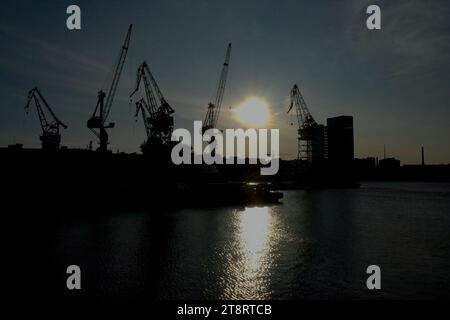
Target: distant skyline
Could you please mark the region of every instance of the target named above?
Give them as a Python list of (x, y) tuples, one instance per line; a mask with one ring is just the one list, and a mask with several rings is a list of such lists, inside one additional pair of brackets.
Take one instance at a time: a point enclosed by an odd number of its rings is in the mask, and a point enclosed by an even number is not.
[[(2, 1), (0, 16), (0, 39), (3, 45), (0, 55), (0, 146), (21, 142), (26, 147), (39, 147), (40, 126), (35, 109), (26, 116), (24, 109), (28, 90), (37, 85), (55, 112), (69, 127), (62, 131), (62, 146), (85, 148), (92, 139), (94, 147), (98, 139), (85, 126), (94, 109), (98, 90), (105, 88), (129, 24), (134, 24), (129, 53), (109, 119), (117, 125), (109, 132), (111, 149), (136, 153), (146, 137), (141, 118), (134, 119), (135, 108), (127, 98), (133, 89), (138, 65), (146, 60), (167, 100), (175, 110), (175, 127), (192, 128), (194, 120), (203, 120), (208, 102), (213, 98), (228, 42), (233, 42), (230, 67), (219, 124), (219, 128), (234, 128), (243, 126), (233, 116), (233, 109), (249, 97), (257, 97), (266, 100), (271, 111), (270, 128), (280, 128), (280, 156), (287, 159), (295, 158), (297, 153), (295, 118), (287, 114), (290, 88), (297, 83), (316, 122), (325, 124), (328, 117), (350, 115), (354, 117), (355, 157), (383, 157), (383, 146), (386, 145), (386, 157), (395, 157), (407, 164), (421, 163), (421, 146), (425, 147), (426, 164), (450, 163), (450, 22), (448, 18), (450, 2), (444, 0), (426, 1), (415, 0), (377, 1), (382, 10), (382, 30), (369, 32), (365, 25), (367, 6), (375, 2), (354, 0), (336, 1), (174, 1), (40, 1)], [(66, 7), (76, 3), (82, 10), (82, 30), (70, 32), (66, 27)]]

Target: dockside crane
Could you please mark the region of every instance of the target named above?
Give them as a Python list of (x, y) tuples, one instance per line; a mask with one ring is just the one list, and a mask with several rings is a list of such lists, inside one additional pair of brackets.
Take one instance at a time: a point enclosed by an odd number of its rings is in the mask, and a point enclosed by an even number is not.
[(170, 105), (164, 97), (157, 83), (146, 62), (144, 61), (139, 67), (137, 73), (135, 90), (130, 95), (132, 98), (139, 90), (141, 82), (144, 82), (145, 97), (136, 102), (136, 116), (138, 116), (140, 110), (143, 117), (145, 129), (147, 134), (147, 140), (141, 148), (142, 148), (143, 153), (153, 147), (168, 145), (171, 143), (171, 137), (174, 123), (172, 114), (174, 113), (174, 109)]
[(313, 145), (317, 138), (319, 130), (319, 126), (312, 116), (302, 95), (296, 83), (292, 89), (290, 93), (290, 105), (287, 113), (289, 113), (293, 108), (295, 106), (297, 120), (298, 126), (298, 149), (297, 158), (312, 163), (313, 159)]
[(112, 80), (107, 94), (101, 90), (98, 93), (98, 98), (96, 106), (91, 117), (87, 122), (87, 126), (99, 139), (99, 146), (98, 151), (106, 152), (108, 143), (108, 134), (106, 129), (113, 128), (115, 124), (113, 122), (105, 123), (109, 115), (117, 88), (124, 64), (129, 47), (132, 29), (133, 25), (131, 23), (130, 25), (120, 52), (119, 58), (113, 74)]
[(203, 134), (207, 130), (212, 128), (216, 128), (221, 106), (225, 88), (227, 77), (230, 60), (231, 50), (231, 43), (229, 43), (227, 49), (225, 59), (222, 70), (220, 76), (216, 96), (214, 102), (208, 102), (207, 112), (203, 123), (202, 132)]
[[(35, 87), (28, 92), (28, 97), (27, 102), (25, 108), (27, 115), (33, 100), (37, 111), (43, 133), (40, 137), (42, 149), (47, 150), (53, 150), (58, 149), (60, 145), (61, 137), (59, 130), (60, 126), (66, 129), (67, 127), (54, 113), (41, 93), (37, 87)], [(42, 104), (49, 114), (52, 119), (48, 120), (43, 109)]]

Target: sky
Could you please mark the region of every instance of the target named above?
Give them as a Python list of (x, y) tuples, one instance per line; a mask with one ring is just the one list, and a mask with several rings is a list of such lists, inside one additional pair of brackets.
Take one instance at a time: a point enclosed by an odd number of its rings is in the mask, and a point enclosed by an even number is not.
[[(267, 1), (166, 0), (162, 1), (13, 1), (5, 0), (0, 11), (0, 97), (0, 146), (21, 142), (26, 147), (38, 147), (41, 130), (36, 112), (26, 115), (24, 109), (28, 90), (37, 85), (58, 117), (69, 126), (62, 133), (62, 144), (71, 147), (85, 148), (96, 137), (86, 127), (86, 120), (92, 115), (97, 99), (97, 90), (106, 88), (129, 24), (134, 24), (130, 47), (109, 120), (117, 124), (110, 132), (110, 149), (136, 153), (146, 136), (142, 121), (134, 118), (135, 107), (128, 98), (134, 87), (137, 67), (143, 60), (147, 62), (166, 99), (175, 110), (175, 127), (192, 128), (194, 120), (203, 120), (208, 102), (214, 98), (227, 44), (232, 41), (231, 61), (218, 127), (223, 128), (243, 127), (234, 117), (233, 108), (249, 97), (258, 97), (268, 101), (272, 118), (267, 127), (280, 129), (280, 156), (287, 159), (296, 157), (297, 140), (294, 117), (287, 114), (290, 89), (297, 82), (313, 117), (319, 123), (325, 123), (328, 116), (349, 115), (354, 116), (355, 157), (383, 157), (383, 144), (388, 157), (395, 157), (408, 164), (420, 163), (420, 147), (424, 145), (427, 163), (450, 163), (450, 2), (445, 0), (375, 1), (354, 0), (332, 1)], [(66, 28), (66, 7), (76, 3), (81, 9), (81, 30), (71, 31)], [(366, 9), (371, 3), (381, 7), (381, 30), (370, 31), (366, 27)]]

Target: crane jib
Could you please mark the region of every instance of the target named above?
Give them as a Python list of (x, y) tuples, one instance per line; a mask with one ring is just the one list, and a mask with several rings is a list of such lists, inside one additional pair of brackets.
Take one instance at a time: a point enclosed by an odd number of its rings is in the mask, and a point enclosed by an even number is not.
[(204, 131), (209, 128), (215, 128), (217, 124), (223, 98), (226, 82), (230, 60), (231, 52), (231, 43), (229, 43), (227, 49), (223, 66), (219, 79), (218, 86), (214, 103), (211, 102), (208, 104), (207, 111), (204, 121), (204, 126), (202, 130)]

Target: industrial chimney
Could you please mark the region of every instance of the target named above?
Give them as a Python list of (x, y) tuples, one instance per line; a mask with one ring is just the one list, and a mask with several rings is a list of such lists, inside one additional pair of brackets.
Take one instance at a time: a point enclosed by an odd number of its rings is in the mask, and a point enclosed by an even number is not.
[(423, 167), (425, 165), (424, 156), (424, 148), (422, 145), (421, 150), (421, 163)]

